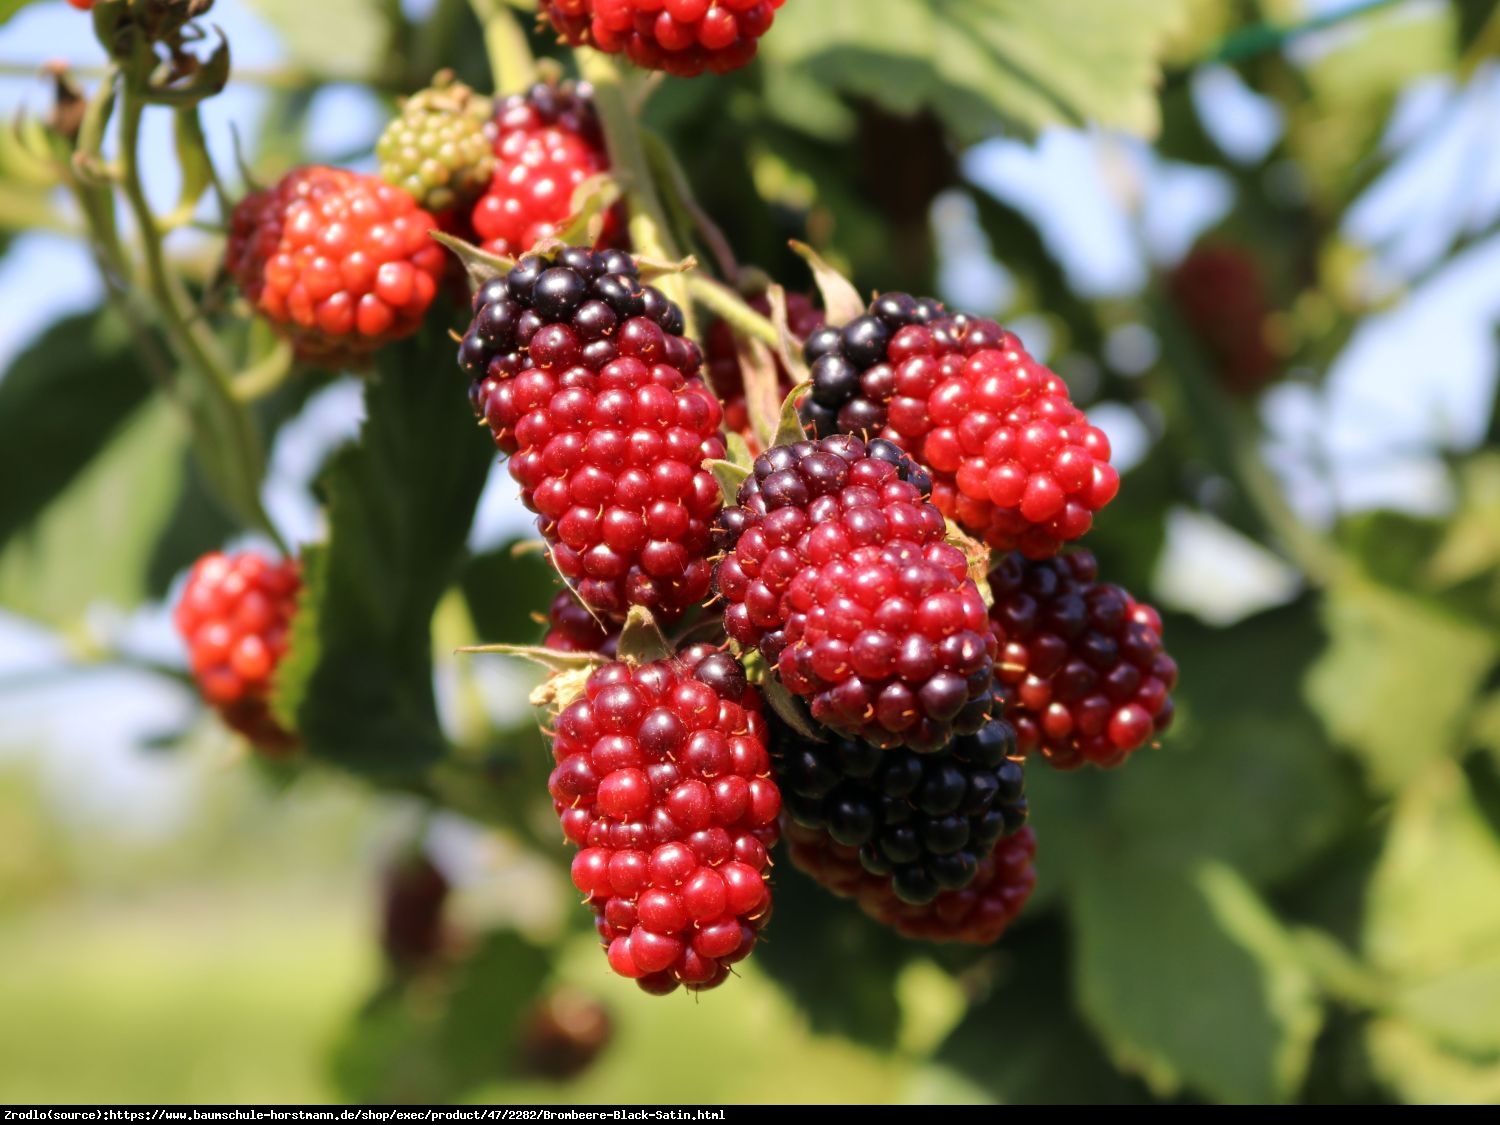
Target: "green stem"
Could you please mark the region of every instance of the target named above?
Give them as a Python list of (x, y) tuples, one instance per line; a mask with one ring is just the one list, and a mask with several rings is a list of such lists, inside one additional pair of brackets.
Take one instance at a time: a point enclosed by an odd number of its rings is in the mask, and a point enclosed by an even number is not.
[[(576, 53), (582, 75), (592, 86), (611, 161), (611, 171), (626, 196), (629, 209), (629, 229), (635, 254), (665, 262), (678, 261), (682, 255), (672, 236), (644, 148), (623, 75), (612, 56), (586, 48), (579, 48)], [(657, 283), (670, 299), (679, 304), (688, 320), (688, 335), (695, 335), (685, 281), (679, 274), (661, 277)]]
[(483, 31), (486, 49), (491, 68), (495, 94), (499, 96), (523, 92), (537, 81), (537, 69), (529, 41), (516, 13), (499, 0), (469, 0)]
[(775, 353), (781, 344), (780, 335), (774, 323), (747, 304), (739, 294), (724, 284), (699, 274), (687, 276), (685, 283), (690, 296), (696, 301), (730, 324), (741, 335), (758, 340)]
[(1281, 49), (1290, 41), (1303, 35), (1333, 27), (1349, 20), (1372, 13), (1382, 8), (1392, 6), (1400, 0), (1366, 0), (1366, 2), (1318, 16), (1290, 26), (1263, 23), (1250, 26), (1229, 36), (1206, 54), (1202, 61), (1206, 63), (1233, 63)]
[(667, 203), (679, 212), (680, 216), (696, 233), (713, 256), (721, 276), (732, 283), (739, 282), (739, 265), (731, 245), (721, 229), (697, 201), (685, 172), (668, 145), (659, 135), (644, 131), (643, 139), (647, 156), (667, 198)]
[(179, 393), (191, 421), (199, 454), (214, 471), (227, 504), (244, 520), (268, 534), (285, 554), (288, 548), (262, 506), (258, 492), (265, 459), (251, 421), (232, 393), (232, 374), (216, 340), (166, 259), (161, 231), (147, 199), (139, 172), (138, 154), (144, 102), (127, 79), (123, 97), (120, 142), (122, 188), (138, 229), (143, 249), (147, 285), (168, 342), (180, 361), (195, 377), (186, 395)]

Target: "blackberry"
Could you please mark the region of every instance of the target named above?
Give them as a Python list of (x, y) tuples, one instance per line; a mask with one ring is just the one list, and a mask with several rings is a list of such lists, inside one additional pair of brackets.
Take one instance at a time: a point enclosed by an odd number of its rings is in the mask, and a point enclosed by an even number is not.
[(1021, 829), (1027, 818), (1023, 767), (1012, 758), (1017, 753), (1015, 731), (1004, 719), (994, 718), (976, 733), (958, 738), (941, 751), (923, 756), (904, 749), (883, 750), (859, 739), (833, 738), (821, 742), (806, 738), (773, 719), (771, 751), (787, 815), (804, 827), (824, 831), (839, 844), (858, 849), (859, 862), (869, 874), (888, 878), (897, 898), (912, 904), (930, 903), (942, 890), (960, 890), (974, 881), (983, 860), (1001, 838)]
[(720, 406), (699, 376), (702, 353), (683, 334), (683, 313), (653, 287), (641, 285), (634, 261), (624, 252), (566, 248), (551, 256), (527, 255), (507, 276), (484, 284), (474, 298), (475, 316), (459, 350), (459, 365), (471, 378), (471, 402), (510, 459), (509, 468), (551, 551), (552, 560), (579, 598), (600, 616), (621, 621), (631, 605), (642, 605), (667, 620), (704, 601), (709, 589), (711, 522), (722, 504), (719, 487), (702, 462), (724, 456)]
[(638, 66), (688, 78), (708, 70), (721, 74), (745, 66), (755, 57), (758, 39), (771, 28), (775, 12), (785, 0), (541, 0), (540, 11), (566, 41), (575, 46), (587, 45), (607, 53), (623, 53)]
[(294, 169), (273, 188), (248, 194), (232, 212), (225, 268), (257, 311), (291, 341), (298, 359), (332, 368), (362, 365), (380, 346), (416, 332), (437, 293), (448, 263), (443, 249), (429, 236), (437, 221), (404, 192), (376, 177), (323, 166)]
[(252, 551), (229, 556), (216, 552), (201, 557), (193, 567), (174, 611), (174, 624), (188, 647), (190, 669), (204, 699), (218, 711), (225, 724), (246, 737), (260, 752), (276, 758), (299, 746), (296, 734), (281, 727), (272, 714), (270, 704), (275, 672), (287, 650), (288, 637), (301, 585), (300, 569), (296, 561), (277, 562)]
[(997, 550), (1017, 549), (1032, 558), (1048, 557), (1090, 529), (1094, 514), (1110, 502), (1118, 490), (1118, 475), (1109, 462), (1109, 440), (1074, 406), (1062, 380), (1029, 356), (1017, 338), (990, 320), (945, 314), (937, 303), (897, 293), (877, 297), (867, 313), (839, 329), (814, 334), (805, 348), (812, 372), (812, 390), (804, 410), (806, 423), (818, 433), (843, 432), (885, 437), (905, 449), (933, 472), (935, 504), (949, 517)]
[(989, 715), (994, 645), (986, 624), (984, 603), (961, 551), (947, 542), (943, 515), (927, 500), (928, 477), (891, 443), (839, 436), (775, 447), (759, 456), (738, 494), (738, 504), (720, 515), (718, 541), (725, 553), (715, 572), (715, 587), (726, 603), (725, 630), (740, 645), (758, 648), (789, 692), (808, 700), (814, 720), (843, 734), (866, 739), (881, 747), (908, 746), (923, 753), (939, 749), (955, 735), (976, 731)]
[[(609, 168), (609, 158), (589, 85), (566, 81), (536, 83), (527, 93), (510, 96), (501, 104), (496, 119), (493, 170), (489, 185), (472, 212), (472, 223), (486, 251), (513, 258), (530, 250), (538, 240), (555, 235), (573, 215), (574, 194), (583, 183)], [(623, 232), (622, 209), (616, 206), (606, 216), (602, 244), (613, 245)]]
[(989, 578), (995, 598), (990, 620), (999, 648), (995, 686), (1016, 726), (1022, 754), (1040, 752), (1056, 768), (1069, 769), (1083, 765), (1116, 766), (1171, 724), (1174, 710), (1170, 694), (1177, 684), (1178, 666), (1163, 649), (1161, 619), (1153, 607), (1137, 602), (1120, 587), (1098, 582), (1098, 563), (1090, 552), (1079, 550), (1045, 561), (1030, 561), (1015, 553), (999, 559)]
[(1024, 907), (1035, 887), (1035, 836), (1029, 826), (999, 840), (981, 863), (972, 884), (960, 890), (944, 890), (928, 903), (908, 903), (897, 897), (887, 878), (871, 875), (861, 864), (856, 850), (838, 843), (823, 830), (804, 827), (785, 817), (783, 836), (792, 864), (836, 895), (852, 899), (864, 913), (906, 937), (920, 940), (988, 945), (998, 940)]
[(677, 658), (636, 666), (621, 662), (606, 664), (589, 676), (583, 694), (555, 719), (550, 788), (566, 839), (580, 848), (572, 862), (572, 879), (592, 907), (611, 969), (656, 994), (682, 985), (699, 990), (716, 986), (753, 947), (770, 910), (768, 847), (777, 841), (780, 795), (771, 771), (760, 698), (732, 656), (704, 648), (685, 652)]

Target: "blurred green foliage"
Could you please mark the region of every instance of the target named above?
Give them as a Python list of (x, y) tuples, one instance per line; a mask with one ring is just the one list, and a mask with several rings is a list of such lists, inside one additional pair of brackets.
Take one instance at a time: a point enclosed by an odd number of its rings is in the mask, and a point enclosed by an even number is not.
[[(277, 706), (303, 729), (312, 761), (303, 769), (215, 774), (203, 789), (239, 810), (210, 831), (202, 810), (175, 846), (200, 858), (136, 856), (156, 876), (113, 899), (125, 875), (78, 856), (101, 826), (55, 825), (30, 805), (31, 779), (5, 790), (0, 833), (0, 1096), (8, 1100), (362, 1100), (1224, 1102), (1500, 1101), (1500, 461), (1492, 449), (1452, 453), (1453, 508), (1440, 519), (1366, 512), (1315, 528), (1297, 518), (1264, 458), (1258, 413), (1230, 394), (1154, 278), (1138, 296), (1095, 300), (1074, 292), (1050, 245), (1025, 215), (965, 180), (959, 154), (984, 137), (1083, 123), (1146, 137), (1159, 157), (1220, 170), (1238, 190), (1224, 227), (1265, 265), (1285, 367), (1314, 382), (1380, 304), (1367, 294), (1368, 259), (1340, 224), (1393, 156), (1380, 142), (1399, 94), (1424, 75), (1471, 81), (1499, 35), (1493, 4), (1369, 5), (1318, 52), (1289, 52), (1295, 4), (1004, 0), (790, 0), (753, 69), (659, 88), (645, 113), (740, 256), (798, 289), (811, 281), (785, 240), (803, 237), (845, 267), (861, 288), (934, 289), (933, 203), (960, 198), (1016, 283), (1009, 317), (1032, 316), (1052, 333), (1058, 370), (1092, 372), (1079, 388), (1158, 422), (1153, 442), (1092, 538), (1108, 576), (1147, 592), (1175, 510), (1205, 513), (1275, 553), (1298, 577), (1295, 597), (1224, 627), (1169, 613), (1165, 639), (1184, 671), (1176, 729), (1117, 774), (1030, 771), (1042, 888), (1021, 923), (994, 950), (964, 951), (904, 944), (789, 870), (778, 872), (776, 920), (743, 978), (700, 1000), (650, 1000), (607, 974), (572, 897), (545, 792), (546, 755), (521, 705), (526, 674), (505, 665), (510, 704), (492, 699), (494, 657), (453, 657), (466, 643), (533, 640), (553, 587), (541, 556), (506, 548), (470, 558), (464, 546), (492, 450), (473, 428), (442, 325), (389, 353), (364, 391), (366, 424), (320, 475), (327, 542), (307, 549), (308, 590)], [(88, 639), (92, 607), (131, 611), (162, 595), (169, 575), (235, 528), (192, 460), (188, 423), (166, 405), (116, 309), (64, 321), (35, 340), (0, 384), (0, 607), (58, 631), (96, 664), (116, 657)], [(441, 0), (421, 25), (384, 2), (257, 3), (285, 39), (291, 68), (250, 151), (267, 178), (299, 158), (310, 89), (329, 81), (363, 82), (388, 100), (445, 64), (485, 86), (481, 38), (466, 4)], [(375, 967), (372, 909), (346, 885), (353, 855), (368, 869), (372, 835), (413, 834), (412, 804), (444, 804), (486, 823), (494, 850), (460, 895), (456, 943), (414, 976)], [(567, 1087), (517, 1073), (513, 1037), (538, 994), (558, 980), (584, 985), (609, 1001), (619, 1029), (603, 1060)], [(1279, 107), (1286, 129), (1265, 155), (1238, 162), (1218, 150), (1190, 92), (1194, 69), (1217, 61)], [(16, 234), (50, 208), (56, 183), (0, 143), (0, 182)], [(1131, 376), (1096, 363), (1114, 329), (1149, 325), (1161, 354)], [(286, 388), (253, 410), (263, 445), (300, 412), (307, 391)], [(249, 350), (231, 312), (213, 311), (228, 346)], [(347, 796), (353, 778), (405, 796)], [(196, 727), (181, 746), (202, 757), (214, 743)], [(245, 861), (278, 838), (277, 866)], [(188, 259), (184, 272), (211, 289), (211, 271)]]

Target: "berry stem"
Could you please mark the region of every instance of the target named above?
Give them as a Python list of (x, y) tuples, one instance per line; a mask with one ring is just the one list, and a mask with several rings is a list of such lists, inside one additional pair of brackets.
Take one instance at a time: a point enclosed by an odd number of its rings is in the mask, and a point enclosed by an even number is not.
[(528, 39), (516, 13), (501, 0), (470, 0), (472, 8), (483, 30), (486, 50), (492, 72), (494, 92), (499, 96), (523, 92), (537, 81), (537, 67)]
[[(644, 148), (622, 72), (611, 56), (588, 48), (580, 48), (575, 52), (582, 76), (593, 86), (595, 102), (611, 160), (611, 169), (629, 202), (629, 229), (635, 254), (669, 263), (683, 258), (674, 242)], [(665, 275), (656, 282), (660, 289), (681, 308), (687, 321), (685, 335), (696, 337), (685, 280), (681, 275)]]
[(198, 453), (210, 469), (226, 504), (249, 524), (267, 533), (284, 554), (291, 553), (260, 502), (259, 485), (264, 469), (264, 453), (247, 412), (232, 394), (232, 375), (209, 326), (202, 318), (165, 257), (161, 229), (146, 197), (139, 170), (140, 128), (145, 106), (135, 80), (127, 74), (123, 87), (120, 144), (121, 183), (142, 243), (148, 288), (171, 349), (186, 368), (199, 376), (189, 388), (175, 383), (176, 397), (191, 422)]
[(685, 172), (671, 149), (659, 135), (649, 131), (642, 131), (645, 150), (670, 205), (686, 219), (712, 255), (722, 277), (733, 284), (739, 282), (740, 268), (732, 247), (721, 229), (697, 201)]
[(774, 323), (756, 311), (733, 290), (721, 283), (699, 273), (686, 277), (686, 287), (691, 297), (729, 324), (739, 334), (761, 342), (775, 352), (781, 345), (780, 335)]

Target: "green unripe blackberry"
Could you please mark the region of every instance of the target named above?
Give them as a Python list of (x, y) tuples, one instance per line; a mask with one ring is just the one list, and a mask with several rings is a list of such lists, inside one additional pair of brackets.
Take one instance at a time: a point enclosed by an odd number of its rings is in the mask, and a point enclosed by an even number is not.
[(432, 86), (404, 100), (399, 115), (389, 123), (375, 146), (382, 178), (412, 195), (423, 208), (436, 213), (474, 202), (487, 188), (495, 165), (494, 146), (493, 102), (454, 79), (450, 71), (436, 75)]

